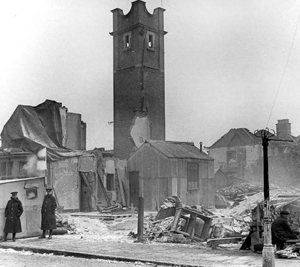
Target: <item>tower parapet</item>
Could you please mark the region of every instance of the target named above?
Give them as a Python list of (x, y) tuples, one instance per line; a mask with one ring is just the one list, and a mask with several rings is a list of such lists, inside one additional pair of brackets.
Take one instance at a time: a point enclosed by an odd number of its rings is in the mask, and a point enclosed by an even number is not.
[[(114, 144), (115, 156), (122, 159), (126, 159), (139, 145), (135, 140), (143, 140), (148, 139), (165, 140), (165, 90), (164, 85), (165, 81), (164, 72), (164, 34), (165, 36), (163, 15), (165, 10), (157, 7), (151, 15), (148, 11), (144, 1), (138, 0), (132, 3), (131, 10), (125, 15), (120, 8), (112, 10), (113, 16), (113, 32), (109, 33), (113, 36), (114, 103)], [(136, 117), (145, 117), (148, 119), (144, 120), (147, 125), (141, 125), (141, 120), (139, 120), (139, 126), (135, 125)], [(141, 136), (132, 136), (132, 129), (133, 125), (135, 130), (134, 133)]]

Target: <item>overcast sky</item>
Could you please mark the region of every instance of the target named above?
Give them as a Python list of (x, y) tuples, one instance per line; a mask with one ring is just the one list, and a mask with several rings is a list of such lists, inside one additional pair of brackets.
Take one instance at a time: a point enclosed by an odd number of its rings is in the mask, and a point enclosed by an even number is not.
[[(166, 139), (173, 141), (193, 141), (197, 147), (202, 140), (204, 146), (210, 146), (232, 128), (247, 128), (251, 131), (268, 127), (274, 129), (278, 119), (289, 119), (292, 124), (292, 133), (296, 136), (300, 135), (300, 26), (297, 27), (300, 10), (300, 1), (295, 0), (147, 0), (145, 5), (151, 14), (156, 7), (164, 7), (165, 29), (168, 33), (165, 38)], [(0, 77), (1, 99), (0, 126), (1, 130), (19, 104), (35, 106), (49, 99), (62, 103), (71, 112), (82, 114), (82, 120), (87, 123), (87, 148), (102, 147), (113, 149), (113, 125), (107, 123), (113, 120), (113, 39), (109, 34), (112, 30), (112, 9), (121, 8), (125, 15), (130, 11), (131, 0), (10, 0), (0, 2)]]

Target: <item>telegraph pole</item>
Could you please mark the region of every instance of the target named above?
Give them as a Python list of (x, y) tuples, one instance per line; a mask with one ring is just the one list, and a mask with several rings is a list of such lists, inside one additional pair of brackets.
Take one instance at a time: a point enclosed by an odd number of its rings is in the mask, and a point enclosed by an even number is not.
[(263, 153), (263, 163), (264, 169), (263, 173), (264, 183), (264, 243), (262, 255), (263, 257), (263, 267), (275, 267), (275, 260), (274, 249), (272, 243), (271, 228), (271, 224), (270, 201), (269, 183), (268, 162), (268, 149), (269, 141), (277, 141), (294, 142), (290, 140), (283, 140), (276, 138), (272, 139), (275, 135), (274, 129), (270, 131), (267, 127), (266, 129), (262, 130), (256, 130), (254, 133), (255, 136), (262, 139)]
[(255, 136), (262, 138), (263, 154), (263, 164), (264, 196), (264, 244), (262, 253), (263, 259), (263, 267), (275, 267), (275, 260), (274, 249), (272, 244), (271, 231), (271, 225), (270, 202), (269, 184), (268, 161), (268, 147), (271, 136), (272, 137), (276, 134), (271, 132), (270, 133), (269, 129), (264, 129), (266, 130), (255, 131)]

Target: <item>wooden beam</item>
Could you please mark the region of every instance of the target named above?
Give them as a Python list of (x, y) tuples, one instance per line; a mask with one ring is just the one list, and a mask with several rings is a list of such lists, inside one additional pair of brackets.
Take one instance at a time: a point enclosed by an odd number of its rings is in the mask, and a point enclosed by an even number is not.
[(108, 207), (112, 205), (111, 202), (111, 201), (108, 195), (103, 183), (100, 175), (99, 170), (97, 170), (97, 174), (96, 174), (98, 178), (100, 185), (101, 188), (105, 198)]

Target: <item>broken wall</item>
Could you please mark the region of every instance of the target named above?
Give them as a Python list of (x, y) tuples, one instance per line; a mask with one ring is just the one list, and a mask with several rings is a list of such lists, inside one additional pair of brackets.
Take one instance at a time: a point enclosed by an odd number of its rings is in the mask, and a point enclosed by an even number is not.
[(78, 172), (79, 158), (77, 157), (72, 157), (49, 163), (49, 180), (53, 187), (54, 195), (57, 198), (58, 206), (64, 207), (64, 210), (72, 210), (79, 211), (80, 207), (80, 187), (81, 185), (79, 171)]
[(73, 113), (67, 113), (66, 122), (67, 128), (66, 130), (67, 132), (66, 147), (75, 150), (85, 150), (86, 148), (86, 132), (85, 125), (86, 124), (81, 121), (81, 114)]
[(97, 168), (97, 162), (96, 158), (93, 154), (89, 154), (87, 155), (82, 155), (79, 159), (79, 163), (78, 170), (80, 174), (81, 179), (80, 180), (81, 187), (80, 190), (80, 211), (93, 211), (97, 210), (97, 193), (98, 185), (97, 172), (96, 174)]
[(251, 167), (251, 165), (255, 164), (257, 159), (259, 159), (262, 155), (262, 150), (261, 145), (248, 145), (250, 146), (230, 147), (225, 147), (215, 148), (209, 149), (209, 157), (213, 158), (214, 160), (214, 170), (215, 174), (220, 168), (227, 168), (228, 166), (228, 156), (226, 152), (231, 151), (235, 152), (236, 156), (236, 160), (238, 160), (238, 150), (244, 148), (246, 152), (246, 162), (245, 167), (246, 169), (250, 167)]
[(150, 130), (150, 122), (147, 116), (136, 116), (133, 121), (133, 124), (130, 131), (130, 135), (136, 147), (137, 148), (138, 148), (143, 144), (145, 140), (151, 139)]

